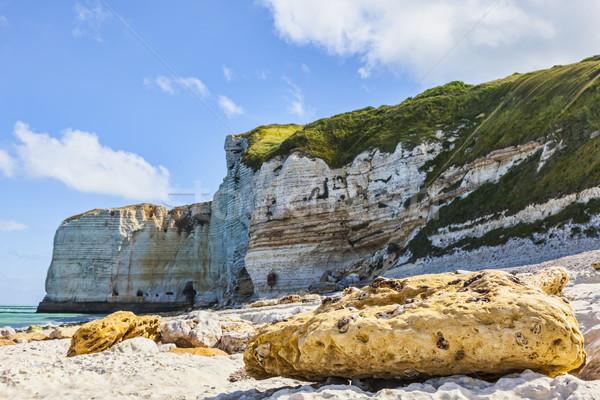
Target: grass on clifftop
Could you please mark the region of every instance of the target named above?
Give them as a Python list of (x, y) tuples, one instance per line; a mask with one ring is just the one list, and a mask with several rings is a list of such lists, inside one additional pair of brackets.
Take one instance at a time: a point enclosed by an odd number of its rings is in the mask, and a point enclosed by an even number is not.
[(271, 158), (273, 153), (280, 147), (282, 143), (294, 133), (301, 129), (302, 125), (290, 124), (288, 125), (271, 125), (258, 127), (242, 135), (248, 139), (249, 146), (243, 157), (243, 161), (246, 165), (258, 170), (263, 162)]
[(433, 177), (452, 164), (462, 164), (497, 149), (530, 141), (547, 135), (562, 127), (572, 127), (574, 122), (581, 128), (587, 127), (600, 129), (599, 120), (589, 114), (598, 108), (596, 104), (581, 100), (597, 84), (600, 64), (596, 56), (579, 63), (523, 74), (515, 74), (506, 78), (474, 86), (455, 81), (426, 91), (395, 106), (370, 107), (315, 121), (304, 126), (290, 125), (260, 127), (243, 135), (249, 138), (250, 146), (243, 159), (246, 164), (257, 170), (266, 161), (278, 155), (285, 156), (297, 151), (321, 158), (334, 168), (348, 164), (359, 154), (368, 149), (377, 148), (385, 152), (393, 152), (399, 142), (410, 149), (421, 143), (436, 140), (435, 131), (439, 129), (449, 132), (459, 129), (457, 147), (443, 153), (427, 167), (434, 166)]

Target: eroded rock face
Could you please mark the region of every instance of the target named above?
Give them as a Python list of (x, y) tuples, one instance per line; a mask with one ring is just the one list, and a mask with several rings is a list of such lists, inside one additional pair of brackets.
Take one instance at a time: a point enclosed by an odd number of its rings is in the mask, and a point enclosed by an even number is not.
[(317, 310), (296, 315), (283, 322), (267, 325), (260, 329), (244, 355), (247, 373), (260, 379), (277, 375), (310, 380), (323, 380), (330, 376), (349, 378), (411, 378), (460, 374), (502, 374), (529, 369), (552, 376), (579, 368), (585, 361), (583, 338), (570, 306), (558, 296), (567, 282), (565, 269), (542, 272), (537, 281), (535, 276), (530, 277), (527, 285), (505, 271), (489, 270), (467, 274), (441, 274), (417, 276), (401, 280), (379, 278), (363, 289), (347, 288), (341, 298), (326, 298)]
[(185, 318), (167, 321), (162, 324), (160, 328), (162, 336), (162, 343), (174, 343), (179, 347), (187, 348), (204, 347), (213, 347), (218, 343), (222, 335), (221, 327), (218, 321), (207, 312), (201, 311), (195, 311), (188, 314)]
[(71, 344), (67, 354), (68, 357), (84, 354), (96, 353), (109, 349), (114, 345), (128, 339), (139, 337), (147, 338), (157, 342), (160, 338), (160, 329), (161, 317), (156, 315), (142, 316), (137, 316), (130, 312), (120, 311), (112, 314), (102, 319), (92, 321), (85, 324), (75, 332), (71, 340)]

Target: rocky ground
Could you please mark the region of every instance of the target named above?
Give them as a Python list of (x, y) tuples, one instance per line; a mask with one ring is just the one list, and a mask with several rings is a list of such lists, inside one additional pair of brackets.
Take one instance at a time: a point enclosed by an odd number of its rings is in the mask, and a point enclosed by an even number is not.
[[(512, 269), (511, 272), (529, 273), (547, 266), (562, 266), (569, 270), (572, 279), (564, 291), (572, 306), (586, 341), (588, 364), (577, 376), (566, 374), (553, 379), (530, 371), (505, 376), (499, 380), (487, 381), (474, 376), (457, 375), (410, 383), (391, 380), (361, 381), (330, 380), (320, 384), (282, 378), (256, 380), (246, 375), (241, 354), (208, 357), (168, 352), (169, 346), (158, 347), (135, 345), (120, 345), (109, 351), (66, 357), (71, 341), (67, 339), (35, 341), (0, 347), (0, 399), (241, 399), (324, 399), (337, 398), (360, 399), (395, 399), (399, 398), (426, 399), (499, 399), (520, 398), (543, 399), (600, 399), (600, 340), (600, 273), (590, 267), (590, 263), (600, 261), (600, 251), (592, 251), (541, 264)], [(276, 303), (267, 301), (255, 307), (215, 312), (221, 320), (222, 334), (234, 331), (243, 334), (246, 325), (266, 323), (283, 319), (292, 314), (318, 306), (317, 298), (305, 303)], [(172, 323), (170, 332), (176, 336), (180, 325), (193, 324), (181, 316), (166, 319)], [(242, 330), (239, 321), (246, 321)]]

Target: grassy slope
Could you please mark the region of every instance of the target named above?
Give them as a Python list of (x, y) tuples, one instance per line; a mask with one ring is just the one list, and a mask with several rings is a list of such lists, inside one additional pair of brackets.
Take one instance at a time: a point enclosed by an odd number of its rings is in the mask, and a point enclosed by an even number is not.
[[(524, 74), (515, 74), (506, 78), (474, 86), (454, 82), (428, 90), (395, 106), (370, 107), (319, 120), (304, 126), (272, 126), (258, 128), (243, 135), (249, 138), (250, 147), (243, 161), (257, 170), (264, 161), (278, 155), (287, 155), (294, 151), (300, 151), (323, 159), (332, 167), (342, 166), (352, 161), (359, 153), (370, 148), (376, 148), (391, 153), (399, 142), (409, 148), (427, 141), (436, 141), (435, 130), (441, 129), (448, 133), (460, 127), (454, 149), (450, 150), (450, 141), (442, 143), (446, 150), (422, 168), (428, 172), (426, 185), (430, 185), (448, 166), (465, 164), (494, 150), (525, 143), (532, 140), (562, 142), (563, 148), (550, 158), (541, 170), (537, 172), (538, 155), (512, 170), (497, 184), (484, 186), (465, 198), (454, 201), (441, 209), (439, 219), (429, 223), (413, 241), (411, 249), (414, 253), (425, 254), (424, 249), (431, 251), (426, 236), (440, 227), (503, 211), (513, 213), (532, 203), (539, 203), (551, 198), (571, 193), (600, 184), (600, 136), (590, 140), (590, 134), (600, 129), (600, 56), (595, 56), (578, 63)], [(521, 227), (525, 231), (531, 231), (532, 227)], [(523, 234), (510, 231), (509, 236)]]

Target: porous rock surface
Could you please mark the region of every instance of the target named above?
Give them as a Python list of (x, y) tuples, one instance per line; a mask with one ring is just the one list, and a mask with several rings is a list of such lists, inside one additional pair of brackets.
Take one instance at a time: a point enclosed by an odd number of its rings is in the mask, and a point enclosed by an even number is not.
[(417, 276), (401, 280), (379, 278), (363, 289), (347, 288), (341, 298), (326, 298), (317, 310), (292, 316), (286, 321), (262, 327), (244, 352), (244, 360), (248, 374), (259, 379), (280, 376), (319, 381), (331, 376), (350, 378), (411, 378), (460, 374), (504, 374), (527, 369), (553, 376), (579, 368), (585, 361), (583, 338), (571, 308), (560, 296), (560, 291), (568, 281), (568, 274), (563, 268), (555, 268), (530, 277), (527, 285), (505, 271), (488, 270), (466, 274), (434, 274)]
[(102, 319), (92, 321), (85, 324), (77, 330), (71, 339), (71, 344), (67, 353), (68, 357), (84, 354), (97, 353), (109, 349), (114, 345), (128, 339), (139, 337), (147, 338), (157, 342), (160, 338), (160, 329), (161, 317), (156, 315), (142, 316), (137, 316), (130, 312), (120, 311), (112, 314)]
[(160, 329), (163, 343), (174, 343), (179, 347), (187, 348), (202, 347), (213, 347), (220, 341), (222, 334), (222, 330), (218, 320), (209, 313), (204, 311), (194, 311), (187, 314), (184, 318), (167, 321), (161, 324)]

